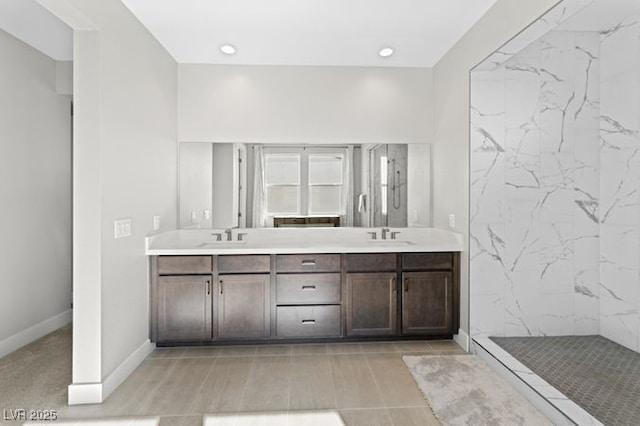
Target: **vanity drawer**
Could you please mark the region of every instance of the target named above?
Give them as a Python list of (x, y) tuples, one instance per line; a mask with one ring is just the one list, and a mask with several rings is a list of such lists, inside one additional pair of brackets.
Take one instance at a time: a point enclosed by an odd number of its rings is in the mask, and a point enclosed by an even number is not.
[(452, 253), (404, 253), (402, 256), (402, 266), (403, 270), (450, 270), (453, 266), (453, 257)]
[(158, 274), (164, 275), (171, 274), (210, 274), (212, 270), (212, 256), (160, 256), (158, 259)]
[(325, 305), (323, 306), (278, 306), (276, 311), (277, 319), (277, 337), (336, 337), (341, 335), (340, 318), (340, 305)]
[(338, 273), (313, 273), (311, 274), (282, 274), (278, 275), (276, 280), (277, 290), (277, 304), (339, 304), (341, 299), (341, 275)]
[(307, 254), (305, 255), (277, 255), (276, 268), (278, 272), (340, 272), (340, 254)]
[(270, 255), (218, 255), (218, 273), (261, 273), (270, 271)]
[(346, 254), (346, 270), (349, 272), (378, 272), (395, 271), (397, 267), (397, 255), (394, 253), (367, 253), (363, 254)]

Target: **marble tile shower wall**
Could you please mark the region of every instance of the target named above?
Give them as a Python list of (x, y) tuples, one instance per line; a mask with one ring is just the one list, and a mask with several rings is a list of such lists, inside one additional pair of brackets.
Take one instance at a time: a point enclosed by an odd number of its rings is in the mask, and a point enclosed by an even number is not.
[(471, 274), (471, 334), (506, 336), (597, 334), (599, 329), (599, 242), (598, 209), (600, 196), (599, 93), (600, 34), (596, 32), (550, 32), (493, 71), (475, 71), (472, 75), (471, 197), (470, 262)]
[(638, 313), (640, 308), (640, 100), (640, 15), (636, 14), (601, 33), (601, 72), (600, 135), (601, 139), (600, 208), (600, 334), (623, 345), (640, 352), (640, 322)]

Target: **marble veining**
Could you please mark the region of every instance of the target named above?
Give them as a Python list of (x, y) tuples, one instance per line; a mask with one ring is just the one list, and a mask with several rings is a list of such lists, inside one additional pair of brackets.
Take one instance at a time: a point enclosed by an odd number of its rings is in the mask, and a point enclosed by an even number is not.
[(574, 9), (557, 6), (471, 73), (471, 176), (470, 275), (471, 295), (471, 335), (526, 336), (599, 334), (636, 351), (640, 350), (640, 13), (627, 14), (620, 21), (599, 31), (553, 31), (553, 27), (588, 3), (564, 2)]

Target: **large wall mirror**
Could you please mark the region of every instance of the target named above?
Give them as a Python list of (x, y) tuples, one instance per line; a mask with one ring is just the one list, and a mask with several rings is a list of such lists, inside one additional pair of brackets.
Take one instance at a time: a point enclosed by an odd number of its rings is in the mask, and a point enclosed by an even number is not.
[(431, 225), (430, 146), (426, 144), (291, 145), (183, 142), (179, 146), (179, 221), (181, 229), (248, 227), (355, 226), (369, 227), (386, 226), (398, 227)]

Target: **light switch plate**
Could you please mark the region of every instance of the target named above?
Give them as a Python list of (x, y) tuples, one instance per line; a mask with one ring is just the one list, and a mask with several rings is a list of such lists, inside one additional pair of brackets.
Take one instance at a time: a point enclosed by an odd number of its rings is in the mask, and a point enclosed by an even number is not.
[(123, 219), (116, 219), (114, 222), (114, 238), (117, 239), (131, 236), (132, 232), (132, 218), (125, 218)]
[(153, 230), (155, 231), (159, 231), (160, 229), (160, 216), (158, 215), (154, 215), (153, 218)]

